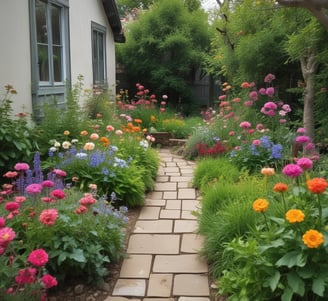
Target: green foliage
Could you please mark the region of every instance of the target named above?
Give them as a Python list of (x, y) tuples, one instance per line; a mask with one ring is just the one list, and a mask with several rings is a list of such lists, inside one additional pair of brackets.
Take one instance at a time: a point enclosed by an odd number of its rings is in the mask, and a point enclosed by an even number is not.
[(207, 49), (209, 42), (208, 28), (206, 14), (201, 10), (195, 10), (191, 12), (184, 4), (184, 1), (180, 0), (165, 1), (159, 0), (150, 9), (139, 16), (137, 20), (128, 24), (126, 33), (127, 41), (125, 44), (117, 45), (117, 58), (119, 63), (123, 64), (132, 82), (144, 82), (151, 87), (155, 87), (162, 94), (170, 94), (171, 102), (177, 104), (179, 100), (190, 102), (191, 98), (190, 85), (197, 69), (201, 65), (202, 54)]
[(13, 168), (13, 162), (28, 160), (32, 159), (34, 151), (37, 149), (38, 145), (37, 140), (37, 136), (33, 128), (29, 124), (25, 113), (21, 113), (16, 117), (12, 116), (12, 103), (11, 96), (17, 94), (17, 92), (11, 85), (5, 85), (5, 93), (0, 100), (0, 118), (1, 122), (0, 133), (0, 174), (2, 175), (9, 169)]

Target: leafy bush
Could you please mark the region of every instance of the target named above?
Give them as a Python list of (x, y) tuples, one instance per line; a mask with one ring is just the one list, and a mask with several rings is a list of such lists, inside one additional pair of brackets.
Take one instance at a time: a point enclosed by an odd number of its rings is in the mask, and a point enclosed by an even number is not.
[(18, 162), (24, 160), (28, 160), (33, 158), (33, 154), (37, 149), (37, 137), (33, 128), (29, 126), (26, 113), (21, 113), (16, 116), (16, 118), (12, 116), (12, 103), (11, 96), (16, 94), (18, 92), (10, 85), (5, 85), (5, 93), (0, 101), (0, 118), (1, 122), (0, 135), (0, 172), (2, 176), (8, 169), (13, 168), (13, 162)]
[[(6, 268), (0, 270), (0, 290), (2, 294), (9, 289), (15, 297), (20, 290), (21, 284), (15, 277), (26, 265), (24, 260), (32, 250), (43, 249), (47, 252), (47, 260), (42, 267), (42, 272), (49, 272), (56, 277), (59, 283), (63, 284), (68, 277), (81, 277), (90, 282), (101, 280), (108, 272), (108, 262), (117, 262), (124, 254), (124, 230), (127, 220), (125, 214), (127, 209), (122, 207), (116, 210), (109, 201), (96, 197), (96, 185), (91, 185), (90, 193), (83, 194), (73, 188), (63, 188), (63, 180), (67, 173), (63, 170), (55, 169), (45, 177), (42, 173), (38, 154), (36, 153), (32, 170), (27, 163), (17, 163), (14, 171), (9, 171), (4, 175), (13, 183), (5, 185), (2, 195), (0, 211), (0, 231), (10, 231), (13, 235), (1, 235), (0, 247), (1, 253), (0, 258), (1, 266)], [(30, 281), (22, 284), (37, 285), (42, 293), (44, 288), (36, 277), (32, 277)], [(22, 294), (28, 294), (29, 290), (25, 287)]]

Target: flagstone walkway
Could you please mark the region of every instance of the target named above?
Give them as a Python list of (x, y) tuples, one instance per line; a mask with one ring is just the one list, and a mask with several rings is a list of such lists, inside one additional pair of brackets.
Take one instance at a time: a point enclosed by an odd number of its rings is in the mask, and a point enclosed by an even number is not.
[(197, 254), (202, 245), (202, 238), (196, 233), (197, 227), (197, 221), (193, 211), (199, 210), (200, 202), (195, 189), (190, 186), (193, 176), (194, 162), (189, 162), (178, 156), (171, 153), (169, 149), (158, 149), (161, 161), (154, 190), (146, 196), (145, 203), (136, 222), (135, 227), (129, 238), (127, 249), (128, 257), (123, 261), (119, 278), (116, 283), (112, 294), (105, 301), (190, 301), (210, 301), (210, 286), (208, 274), (208, 264)]

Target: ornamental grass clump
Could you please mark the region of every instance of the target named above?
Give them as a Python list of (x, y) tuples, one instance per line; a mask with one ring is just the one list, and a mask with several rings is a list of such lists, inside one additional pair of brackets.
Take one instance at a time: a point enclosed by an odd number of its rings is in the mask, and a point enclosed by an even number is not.
[(6, 301), (19, 300), (46, 300), (46, 290), (56, 285), (63, 285), (67, 279), (80, 278), (85, 282), (94, 282), (101, 281), (108, 273), (108, 263), (113, 262), (118, 262), (124, 254), (124, 228), (127, 222), (127, 207), (113, 208), (114, 194), (110, 200), (103, 199), (97, 195), (97, 184), (90, 185), (88, 192), (83, 193), (64, 183), (66, 172), (60, 169), (55, 169), (47, 174), (42, 173), (39, 155), (35, 154), (33, 169), (25, 162), (16, 163), (14, 171), (8, 171), (4, 176), (9, 183), (3, 185), (0, 200), (0, 294)]

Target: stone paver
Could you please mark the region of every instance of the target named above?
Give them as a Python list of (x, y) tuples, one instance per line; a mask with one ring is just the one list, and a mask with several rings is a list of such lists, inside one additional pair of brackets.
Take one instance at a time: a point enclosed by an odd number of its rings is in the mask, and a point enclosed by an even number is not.
[(145, 296), (146, 286), (146, 281), (141, 279), (118, 279), (116, 283), (112, 294), (118, 296)]
[(202, 260), (198, 254), (187, 254), (185, 255), (156, 255), (153, 266), (153, 271), (160, 273), (203, 273), (208, 272), (208, 267), (206, 263)]
[(200, 196), (192, 186), (193, 174), (195, 163), (172, 154), (169, 149), (157, 149), (161, 160), (157, 175), (154, 190), (146, 195), (145, 201), (128, 242), (127, 249), (127, 257), (123, 261), (120, 273), (120, 277), (117, 281), (111, 296), (104, 301), (210, 301), (210, 287), (208, 275), (208, 265), (199, 253), (203, 246), (203, 238), (197, 234), (198, 226), (197, 215), (193, 213), (200, 211), (201, 201)]
[(201, 275), (184, 274), (180, 275), (175, 275), (174, 280), (173, 295), (184, 296), (208, 296), (209, 294), (209, 287), (208, 276), (204, 275)]
[(151, 274), (149, 280), (149, 282), (147, 296), (154, 297), (170, 297), (173, 280), (173, 275), (171, 274)]
[(152, 256), (150, 255), (130, 255), (129, 258), (125, 259), (124, 260), (121, 267), (120, 276), (122, 278), (149, 278), (152, 260)]
[(139, 217), (139, 219), (158, 219), (159, 217), (160, 208), (158, 207), (156, 207), (144, 206), (141, 210)]
[(130, 254), (178, 254), (180, 246), (180, 236), (172, 234), (134, 234), (130, 236), (127, 252)]
[(132, 232), (137, 233), (171, 233), (172, 231), (173, 220), (154, 220), (150, 221), (144, 220), (138, 220), (135, 225), (134, 231)]

